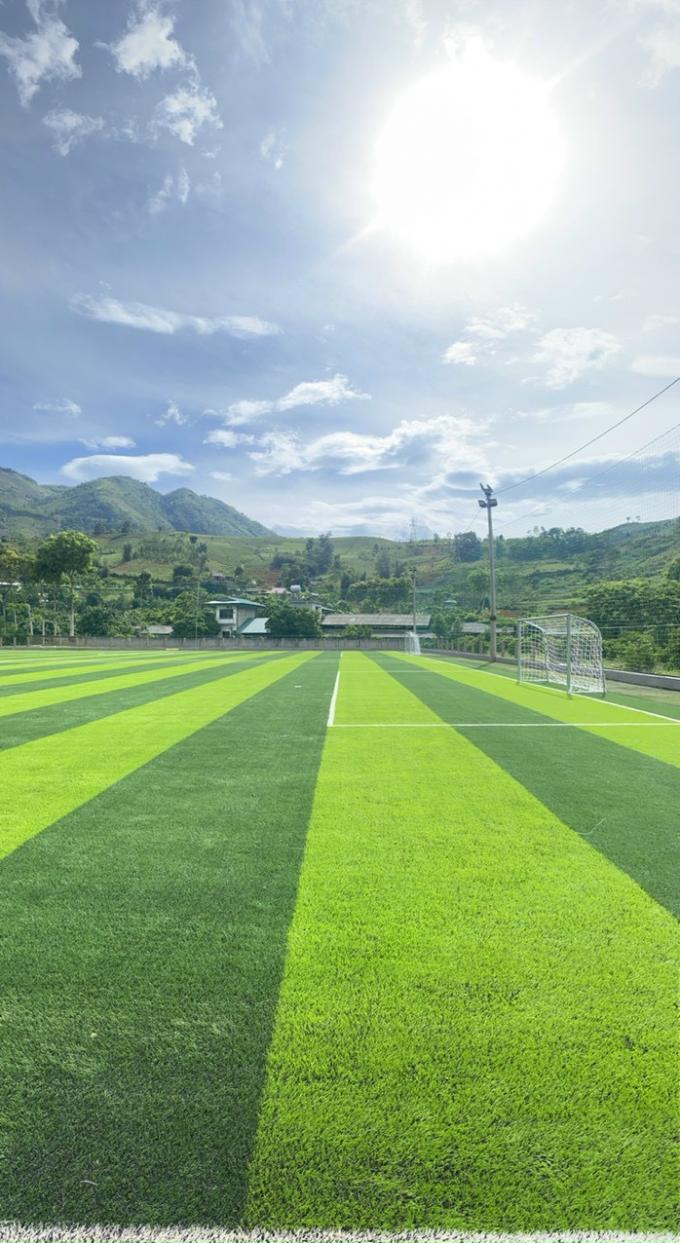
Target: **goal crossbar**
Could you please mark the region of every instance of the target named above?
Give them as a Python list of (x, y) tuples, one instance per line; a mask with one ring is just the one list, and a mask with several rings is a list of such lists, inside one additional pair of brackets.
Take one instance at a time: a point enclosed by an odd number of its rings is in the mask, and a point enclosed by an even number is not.
[(594, 623), (571, 612), (550, 615), (521, 618), (518, 622), (517, 651), (517, 676), (519, 682), (539, 683), (560, 686), (570, 694), (606, 694), (606, 683), (602, 653), (602, 635)]

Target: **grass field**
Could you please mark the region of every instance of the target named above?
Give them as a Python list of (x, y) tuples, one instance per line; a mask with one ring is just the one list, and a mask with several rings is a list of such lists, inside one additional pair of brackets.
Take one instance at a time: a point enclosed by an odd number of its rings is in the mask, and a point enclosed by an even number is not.
[(613, 693), (603, 702), (522, 685), (488, 667), (396, 653), (47, 652), (0, 652), (0, 1240), (115, 1238), (122, 1227), (147, 1227), (146, 1238), (223, 1239), (231, 1232), (313, 1232), (493, 1234), (503, 1239), (549, 1232), (671, 1237), (677, 1226), (677, 1050), (676, 1035), (680, 706), (672, 697)]

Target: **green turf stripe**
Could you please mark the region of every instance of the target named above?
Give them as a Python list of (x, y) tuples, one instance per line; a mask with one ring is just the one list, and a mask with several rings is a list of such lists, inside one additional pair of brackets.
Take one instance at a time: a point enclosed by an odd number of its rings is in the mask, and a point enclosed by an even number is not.
[[(677, 768), (578, 729), (551, 728), (551, 719), (480, 689), (440, 675), (436, 672), (415, 674), (399, 660), (385, 654), (375, 659), (444, 721), (476, 723), (518, 724), (519, 728), (471, 728), (463, 731), (472, 743), (511, 774), (567, 824), (631, 876), (659, 902), (680, 915), (678, 813), (680, 802), (680, 778)], [(536, 725), (547, 728), (523, 728)]]
[(55, 734), (0, 753), (0, 788), (4, 792), (0, 812), (0, 857), (7, 854), (22, 843), (148, 761), (307, 661), (313, 652), (259, 665), (224, 680), (166, 697), (157, 709), (153, 702), (59, 734)]
[[(675, 1169), (671, 1144), (675, 1128), (674, 921), (663, 909), (462, 736), (449, 729), (331, 729), (328, 736), (317, 787), (269, 1063), (267, 1083), (250, 1182), (247, 1222), (255, 1226), (474, 1230), (663, 1229), (675, 1222)], [(355, 705), (367, 711), (377, 693), (395, 716), (424, 707), (394, 681), (389, 694), (376, 674), (356, 679)]]
[[(67, 667), (61, 666), (46, 672), (51, 676), (45, 677), (45, 669), (35, 670), (21, 674), (9, 674), (0, 678), (0, 695), (17, 692), (25, 687), (30, 690), (34, 688), (34, 684), (42, 688), (52, 685), (65, 685), (97, 676), (103, 677), (137, 669), (170, 666), (180, 666), (197, 662), (208, 663), (217, 660), (233, 659), (244, 653), (237, 651), (222, 651), (216, 650), (206, 655), (199, 652), (192, 652), (179, 657), (175, 654), (169, 653), (163, 657), (159, 655), (138, 653), (134, 659), (110, 660), (105, 662), (74, 664)], [(254, 656), (270, 656), (272, 652), (257, 652), (247, 654)]]
[[(195, 661), (141, 671), (135, 670), (86, 681), (77, 681), (68, 685), (30, 691), (23, 689), (21, 693), (0, 698), (0, 718), (23, 712), (46, 707), (50, 705), (111, 693), (139, 684), (158, 682), (170, 679), (183, 678), (186, 674), (204, 668), (204, 662)], [(228, 655), (217, 660), (218, 666), (225, 668), (234, 662), (234, 656)]]
[[(607, 683), (606, 701), (641, 710), (665, 714), (680, 720), (680, 692), (657, 687), (634, 684), (621, 683), (609, 679)], [(465, 666), (516, 681), (516, 666), (486, 661), (464, 661)], [(464, 662), (448, 656), (439, 655), (432, 658), (443, 664), (450, 663), (460, 665)]]
[[(6, 750), (57, 732), (62, 732), (143, 704), (176, 694), (179, 687), (174, 679), (137, 684), (127, 689), (104, 693), (86, 698), (57, 703), (50, 706), (16, 714), (3, 720), (0, 732), (0, 750)], [(257, 664), (248, 654), (226, 663), (218, 661), (198, 667), (193, 671), (183, 670), (181, 690), (190, 689), (241, 671)], [(270, 658), (275, 661), (285, 658), (286, 652)]]
[(617, 704), (583, 696), (570, 697), (552, 688), (532, 685), (519, 685), (504, 677), (431, 658), (394, 654), (396, 659), (408, 666), (434, 669), (442, 676), (481, 690), (550, 718), (567, 723), (576, 723), (588, 732), (610, 740), (618, 745), (680, 767), (680, 728), (672, 722), (656, 720), (649, 710), (638, 709), (632, 712)]
[(30, 694), (41, 691), (60, 688), (67, 689), (72, 686), (98, 681), (105, 683), (108, 679), (131, 673), (178, 667), (178, 661), (170, 660), (166, 661), (152, 661), (136, 662), (132, 664), (128, 662), (112, 663), (112, 667), (92, 671), (85, 669), (76, 673), (70, 672), (66, 675), (61, 671), (52, 677), (48, 674), (43, 678), (24, 685), (17, 685), (10, 680), (9, 684), (0, 686), (0, 705), (4, 698)]
[[(0, 1179), (3, 1216), (52, 1222), (235, 1222), (239, 1219), (298, 876), (337, 660), (288, 660), (290, 675), (172, 748), (27, 844), (4, 862), (0, 902), (0, 977), (4, 982), (0, 1031)], [(168, 702), (156, 711), (160, 724)]]

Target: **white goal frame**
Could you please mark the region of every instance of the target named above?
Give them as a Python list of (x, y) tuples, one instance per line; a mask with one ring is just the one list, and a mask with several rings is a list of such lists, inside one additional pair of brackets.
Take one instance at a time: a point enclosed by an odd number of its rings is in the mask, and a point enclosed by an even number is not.
[(420, 637), (415, 629), (414, 630), (405, 634), (404, 645), (405, 651), (413, 655), (421, 655)]
[(550, 615), (520, 618), (517, 627), (517, 682), (540, 683), (564, 687), (568, 694), (606, 694), (606, 682), (602, 652), (602, 636), (594, 622), (569, 612)]

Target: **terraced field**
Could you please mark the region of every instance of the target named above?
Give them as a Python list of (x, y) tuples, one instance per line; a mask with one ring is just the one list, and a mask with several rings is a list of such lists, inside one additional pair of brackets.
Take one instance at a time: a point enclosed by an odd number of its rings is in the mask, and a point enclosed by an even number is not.
[(0, 1239), (226, 1238), (243, 1228), (259, 1239), (280, 1231), (321, 1232), (492, 1234), (504, 1239), (540, 1232), (671, 1236), (676, 1223), (677, 1049), (673, 1016), (677, 975), (677, 846), (680, 799), (680, 704), (616, 693), (601, 702), (523, 686), (483, 667), (403, 654), (92, 652), (0, 652)]

